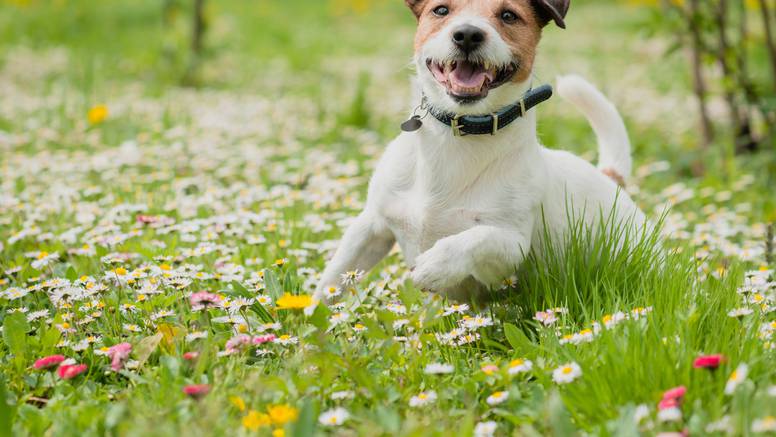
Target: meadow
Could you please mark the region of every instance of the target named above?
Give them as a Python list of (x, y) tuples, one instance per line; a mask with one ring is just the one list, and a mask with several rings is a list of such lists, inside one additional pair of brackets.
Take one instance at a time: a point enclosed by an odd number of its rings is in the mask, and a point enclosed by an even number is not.
[[(773, 224), (776, 219), (776, 145), (767, 144), (758, 153), (734, 155), (722, 139), (707, 151), (698, 147), (697, 121), (686, 59), (654, 28), (655, 13), (649, 6), (602, 0), (573, 3), (566, 30), (546, 28), (535, 74), (535, 83), (554, 83), (555, 75), (576, 72), (596, 83), (620, 107), (631, 134), (636, 169), (626, 189), (658, 227), (659, 233), (631, 237), (628, 251), (580, 226), (541, 260), (533, 257), (493, 295), (491, 305), (455, 302), (415, 289), (398, 249), (371, 272), (349, 272), (349, 286), (332, 292), (341, 299), (305, 315), (315, 283), (346, 225), (362, 207), (371, 170), (409, 112), (413, 19), (400, 0), (207, 1), (204, 51), (191, 54), (187, 3), (152, 1), (0, 1), (0, 435), (367, 435), (429, 436), (434, 435), (747, 435), (776, 432), (776, 285)], [(542, 142), (595, 160), (595, 139), (585, 120), (558, 97), (537, 108)]]

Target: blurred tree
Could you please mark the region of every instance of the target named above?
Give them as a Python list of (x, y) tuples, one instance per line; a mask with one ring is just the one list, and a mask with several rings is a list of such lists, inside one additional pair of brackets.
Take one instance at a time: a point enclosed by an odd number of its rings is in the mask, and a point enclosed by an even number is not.
[[(169, 35), (165, 50), (166, 54), (173, 64), (181, 64), (184, 68), (180, 79), (183, 85), (199, 85), (199, 70), (205, 51), (205, 38), (208, 27), (207, 13), (205, 0), (163, 0), (162, 7), (163, 24)], [(181, 20), (186, 17), (190, 5), (190, 20)], [(179, 39), (185, 36), (185, 42)]]
[[(701, 146), (706, 149), (722, 131), (718, 128), (730, 127), (730, 134), (726, 134), (736, 153), (757, 151), (764, 145), (774, 144), (776, 120), (776, 45), (771, 12), (774, 8), (772, 0), (630, 0), (634, 2), (647, 5), (659, 11), (654, 22), (656, 28), (669, 31), (675, 38), (677, 47), (685, 47), (689, 55), (695, 94), (698, 100), (702, 137)], [(715, 92), (721, 95), (728, 110), (729, 124), (715, 126), (708, 110), (708, 100)]]

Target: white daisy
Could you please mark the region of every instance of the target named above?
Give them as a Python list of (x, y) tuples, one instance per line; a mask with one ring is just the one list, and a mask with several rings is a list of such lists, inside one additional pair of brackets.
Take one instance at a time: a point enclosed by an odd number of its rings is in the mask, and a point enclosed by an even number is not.
[(324, 412), (320, 415), (318, 420), (321, 425), (326, 426), (338, 426), (345, 422), (351, 415), (343, 408), (339, 407), (334, 409), (330, 410)]
[(409, 402), (409, 407), (422, 407), (433, 403), (437, 400), (437, 396), (436, 392), (432, 391), (422, 392), (417, 395), (412, 397)]
[(579, 365), (574, 362), (570, 362), (572, 363), (565, 364), (559, 367), (554, 370), (552, 375), (553, 381), (559, 384), (564, 384), (572, 382), (576, 379), (582, 375), (582, 371)]

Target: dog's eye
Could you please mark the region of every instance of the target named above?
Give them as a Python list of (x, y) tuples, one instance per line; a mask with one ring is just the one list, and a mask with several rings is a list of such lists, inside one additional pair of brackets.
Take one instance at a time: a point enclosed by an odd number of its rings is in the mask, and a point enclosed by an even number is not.
[(445, 16), (449, 14), (449, 8), (445, 6), (439, 6), (433, 9), (433, 14), (440, 17)]
[(515, 13), (509, 10), (506, 10), (501, 13), (501, 19), (506, 23), (510, 24), (514, 23), (519, 20), (519, 16)]

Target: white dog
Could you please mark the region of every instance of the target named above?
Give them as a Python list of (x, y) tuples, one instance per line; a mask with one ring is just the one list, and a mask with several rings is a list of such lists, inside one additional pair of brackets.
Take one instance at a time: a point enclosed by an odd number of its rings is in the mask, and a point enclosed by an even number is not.
[(313, 300), (320, 302), (330, 287), (340, 287), (343, 272), (370, 269), (398, 243), (412, 271), (410, 276), (418, 288), (445, 294), (456, 299), (472, 299), (486, 287), (496, 286), (515, 272), (532, 246), (542, 241), (545, 222), (551, 235), (564, 235), (568, 228), (569, 203), (585, 222), (592, 225), (604, 214), (639, 225), (645, 218), (625, 192), (618, 195), (618, 184), (623, 184), (631, 169), (630, 147), (626, 129), (616, 109), (594, 87), (578, 77), (562, 77), (557, 84), (560, 94), (587, 115), (599, 141), (599, 168), (570, 153), (544, 148), (537, 139), (535, 111), (529, 109), (549, 97), (550, 87), (531, 88), (531, 76), (536, 48), (545, 25), (552, 21), (562, 28), (570, 0), (405, 0), (418, 19), (414, 58), (422, 101), (400, 135), (389, 145), (371, 180), (365, 208), (347, 230), (335, 254), (322, 275)]

